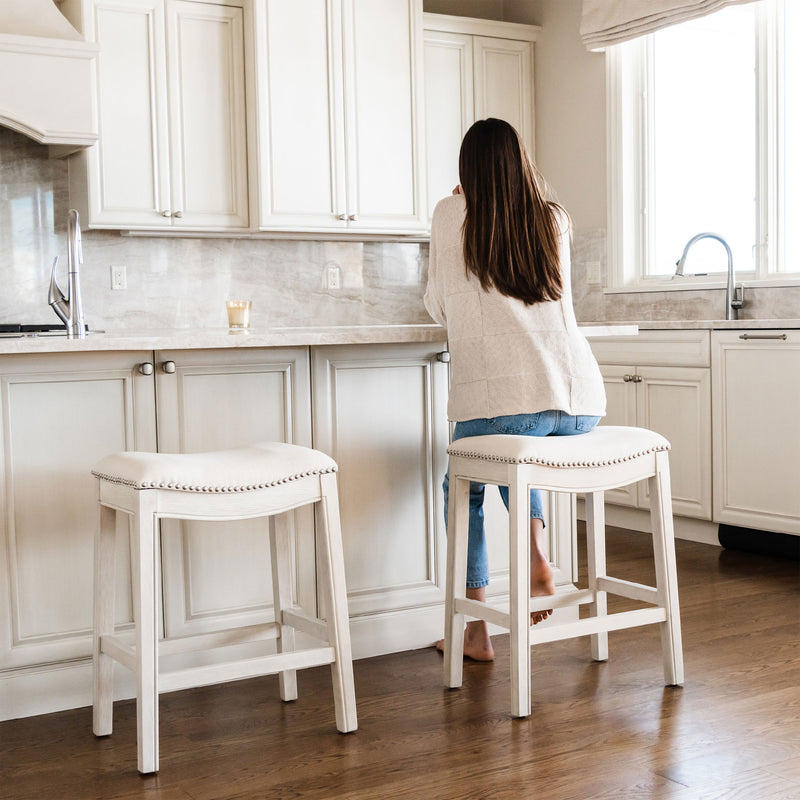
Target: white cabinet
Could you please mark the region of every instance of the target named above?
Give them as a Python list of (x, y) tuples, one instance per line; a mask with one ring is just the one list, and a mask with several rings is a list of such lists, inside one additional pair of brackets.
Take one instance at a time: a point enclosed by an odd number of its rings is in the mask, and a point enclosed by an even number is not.
[(256, 8), (259, 139), (261, 228), (276, 230), (421, 233), (425, 228), (423, 142), (421, 108), (421, 0), (266, 0)]
[(446, 407), (448, 386), (446, 365), (436, 360), (437, 345), (406, 344), (402, 345), (317, 347), (312, 350), (315, 446), (333, 457), (339, 465), (339, 485), (346, 574), (354, 653), (361, 656), (421, 646), (442, 636), (442, 604), (444, 596), (444, 525), (441, 482), (446, 468), (448, 434)]
[[(201, 452), (236, 447), (258, 441), (281, 441), (311, 447), (311, 422), (308, 348), (295, 348), (177, 351), (156, 352), (156, 388), (159, 449), (164, 452)], [(222, 523), (169, 520), (162, 521), (162, 545), (164, 628), (167, 638), (272, 621), (272, 594), (267, 520), (258, 519)], [(309, 506), (295, 511), (292, 533), (297, 569), (294, 585), (302, 606), (314, 608), (316, 601), (313, 509)]]
[(243, 13), (242, 4), (223, 0), (217, 4), (184, 0), (98, 0), (90, 5), (86, 34), (101, 44), (97, 68), (97, 110), (100, 136), (97, 146), (72, 158), (70, 182), (71, 200), (91, 228), (236, 230), (249, 226)]
[[(0, 586), (0, 671), (32, 665), (46, 665), (88, 657), (91, 653), (93, 540), (97, 517), (96, 482), (90, 473), (91, 466), (103, 456), (122, 449), (156, 450), (153, 383), (136, 369), (138, 363), (151, 361), (151, 352), (3, 356), (0, 362), (0, 496)], [(130, 622), (130, 573), (126, 546), (119, 547), (118, 623)], [(11, 682), (0, 681), (0, 717), (13, 716), (19, 697)], [(34, 707), (51, 710), (46, 700), (34, 696)], [(119, 537), (127, 537), (127, 528), (120, 524)]]
[(717, 521), (764, 530), (800, 534), (800, 494), (797, 489), (800, 472), (800, 415), (797, 408), (800, 395), (800, 331), (753, 330), (749, 331), (715, 331), (712, 335), (712, 360), (714, 407), (714, 517)]
[(534, 152), (534, 108), (533, 49), (539, 27), (433, 14), (424, 14), (425, 97), (428, 212), (430, 216), (436, 203), (458, 184), (458, 155), (463, 135), (474, 121), (490, 117), (505, 119), (519, 131), (532, 156)]
[[(607, 394), (607, 414), (600, 424), (640, 426), (656, 431), (671, 441), (670, 466), (674, 514), (710, 521), (712, 515), (711, 490), (711, 381), (709, 365), (709, 336), (707, 331), (642, 331), (638, 337), (612, 337), (593, 340), (591, 345), (601, 367)], [(644, 509), (650, 508), (646, 483), (606, 492), (607, 502)]]

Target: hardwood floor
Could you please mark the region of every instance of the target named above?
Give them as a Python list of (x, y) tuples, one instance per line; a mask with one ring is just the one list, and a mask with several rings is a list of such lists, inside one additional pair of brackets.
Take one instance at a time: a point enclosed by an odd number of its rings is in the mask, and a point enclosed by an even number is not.
[[(334, 726), (329, 671), (325, 667), (300, 673), (300, 700), (282, 705), (274, 676), (161, 696), (161, 772), (146, 778), (136, 773), (134, 702), (117, 703), (113, 737), (94, 739), (89, 708), (0, 723), (0, 795), (7, 800), (132, 800), (241, 800), (253, 798), (462, 800), (535, 798), (539, 800), (800, 800), (800, 563), (681, 541), (677, 543), (686, 669), (684, 688), (663, 688), (659, 636), (655, 627), (610, 634), (610, 661), (592, 663), (586, 639), (537, 646), (533, 653), (534, 709), (529, 720), (509, 718), (507, 637), (495, 637), (497, 660), (492, 664), (466, 663), (464, 687), (455, 691), (441, 687), (441, 656), (432, 649), (359, 661), (355, 667), (360, 729), (355, 734), (339, 735)], [(652, 580), (649, 536), (610, 529), (609, 562), (618, 576), (645, 582)]]

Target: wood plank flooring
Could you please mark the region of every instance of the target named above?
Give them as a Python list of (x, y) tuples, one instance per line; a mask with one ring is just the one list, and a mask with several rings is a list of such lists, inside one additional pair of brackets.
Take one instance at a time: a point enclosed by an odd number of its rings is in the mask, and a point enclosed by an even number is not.
[[(519, 800), (800, 800), (800, 564), (683, 541), (677, 543), (687, 681), (683, 688), (664, 688), (658, 631), (653, 627), (610, 634), (610, 661), (600, 664), (590, 661), (588, 639), (542, 645), (533, 649), (534, 714), (527, 720), (512, 720), (507, 711), (509, 702), (507, 637), (495, 637), (497, 660), (492, 664), (466, 663), (464, 687), (455, 691), (441, 686), (441, 657), (432, 649), (357, 661), (355, 667), (360, 729), (352, 735), (336, 733), (328, 669), (300, 672), (300, 700), (282, 705), (275, 676), (161, 696), (161, 772), (145, 778), (136, 773), (135, 708), (131, 701), (116, 704), (114, 735), (100, 740), (92, 736), (89, 708), (0, 723), (0, 796), (6, 800), (234, 800), (300, 798), (307, 800)], [(612, 575), (644, 582), (653, 580), (649, 536), (610, 529), (608, 549)]]

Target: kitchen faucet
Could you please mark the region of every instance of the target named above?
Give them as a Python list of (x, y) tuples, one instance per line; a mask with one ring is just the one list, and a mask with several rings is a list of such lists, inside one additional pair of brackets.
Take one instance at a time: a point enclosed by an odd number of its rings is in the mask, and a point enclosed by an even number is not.
[(65, 298), (56, 280), (56, 270), (59, 259), (57, 255), (53, 264), (48, 296), (48, 302), (56, 314), (66, 326), (68, 338), (84, 338), (86, 333), (81, 300), (79, 267), (83, 260), (81, 233), (78, 211), (70, 209), (68, 218), (68, 291)]
[(738, 320), (738, 311), (744, 304), (744, 287), (740, 284), (736, 286), (732, 252), (728, 244), (723, 237), (714, 233), (704, 232), (693, 236), (687, 243), (679, 260), (676, 264), (675, 276), (683, 276), (685, 263), (688, 252), (695, 243), (705, 238), (710, 238), (719, 241), (725, 248), (727, 255), (726, 315), (725, 320)]

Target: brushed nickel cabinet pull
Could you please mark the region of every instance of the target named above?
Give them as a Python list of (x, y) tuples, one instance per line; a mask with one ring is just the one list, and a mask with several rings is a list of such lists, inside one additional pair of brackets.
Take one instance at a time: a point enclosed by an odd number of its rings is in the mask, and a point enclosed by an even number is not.
[(149, 362), (144, 362), (138, 365), (138, 371), (143, 375), (149, 376), (153, 374), (154, 370), (153, 364)]
[(740, 339), (745, 340), (787, 340), (787, 333), (775, 334), (750, 334), (744, 333), (739, 336)]
[(438, 361), (445, 363), (450, 363), (450, 355), (449, 351), (443, 351), (439, 353), (438, 352), (437, 357)]
[(171, 361), (164, 361), (161, 366), (164, 373), (171, 374), (176, 373), (176, 366), (175, 362), (170, 360)]

